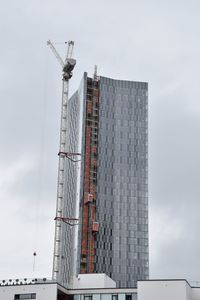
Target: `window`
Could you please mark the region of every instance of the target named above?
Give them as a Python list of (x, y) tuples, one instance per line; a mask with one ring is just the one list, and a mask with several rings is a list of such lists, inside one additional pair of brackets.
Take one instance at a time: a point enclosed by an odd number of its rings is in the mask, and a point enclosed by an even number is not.
[(84, 300), (92, 300), (92, 295), (84, 295)]
[(118, 300), (118, 295), (112, 295), (112, 300)]
[(126, 294), (125, 296), (125, 300), (132, 300), (132, 295), (130, 294)]
[(33, 293), (29, 294), (15, 294), (14, 300), (23, 299), (25, 300), (30, 299), (36, 299), (36, 293)]

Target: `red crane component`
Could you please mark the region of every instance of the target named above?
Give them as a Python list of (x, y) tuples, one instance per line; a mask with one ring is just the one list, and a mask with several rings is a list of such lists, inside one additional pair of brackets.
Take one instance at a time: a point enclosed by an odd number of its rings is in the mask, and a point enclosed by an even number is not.
[(60, 154), (67, 156), (81, 156), (81, 153), (77, 153), (63, 152), (59, 152), (58, 155), (62, 155)]
[(79, 219), (75, 218), (60, 217), (55, 217), (54, 220), (60, 221), (66, 223), (68, 225), (73, 226), (78, 225), (78, 223)]
[(60, 156), (65, 157), (73, 162), (77, 162), (81, 161), (73, 158), (77, 156), (81, 156), (81, 154), (80, 153), (76, 153), (64, 152), (60, 151), (58, 154), (58, 156)]
[(92, 230), (94, 233), (99, 231), (99, 223), (97, 222), (93, 222), (92, 226)]

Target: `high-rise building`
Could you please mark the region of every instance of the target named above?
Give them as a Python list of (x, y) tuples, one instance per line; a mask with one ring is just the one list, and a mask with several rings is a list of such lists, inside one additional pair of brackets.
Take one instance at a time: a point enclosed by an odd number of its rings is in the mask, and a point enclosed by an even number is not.
[(62, 232), (60, 244), (59, 270), (56, 279), (63, 285), (69, 285), (75, 275), (79, 273), (105, 273), (116, 281), (118, 287), (135, 287), (138, 280), (148, 279), (149, 270), (148, 243), (148, 134), (148, 122), (147, 118), (148, 110), (148, 84), (144, 82), (118, 80), (102, 77), (89, 78), (85, 72), (80, 87), (68, 101), (67, 126), (67, 134), (66, 153), (81, 153), (80, 161), (75, 157), (71, 159), (66, 159), (64, 211), (64, 218), (79, 218), (79, 225), (71, 226), (61, 222)]

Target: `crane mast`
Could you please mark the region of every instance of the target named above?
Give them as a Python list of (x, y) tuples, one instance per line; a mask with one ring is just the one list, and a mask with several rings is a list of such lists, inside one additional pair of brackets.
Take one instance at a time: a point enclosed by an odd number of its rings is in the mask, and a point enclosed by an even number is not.
[[(67, 127), (67, 108), (68, 102), (69, 84), (69, 80), (72, 76), (72, 72), (75, 66), (76, 62), (72, 57), (74, 42), (70, 41), (67, 42), (68, 46), (67, 53), (65, 60), (63, 60), (59, 54), (50, 40), (46, 42), (56, 57), (62, 68), (63, 74), (62, 96), (61, 115), (60, 132), (59, 157), (58, 171), (57, 194), (56, 214), (55, 223), (55, 233), (54, 244), (53, 267), (53, 272), (52, 276), (54, 280), (57, 280), (61, 262), (61, 244), (62, 234), (63, 220), (67, 218), (68, 222), (70, 222), (70, 216), (63, 216), (64, 210), (64, 201), (65, 179), (65, 159), (69, 157), (73, 157), (81, 154), (77, 153), (66, 153)], [(76, 219), (71, 218), (72, 222)]]

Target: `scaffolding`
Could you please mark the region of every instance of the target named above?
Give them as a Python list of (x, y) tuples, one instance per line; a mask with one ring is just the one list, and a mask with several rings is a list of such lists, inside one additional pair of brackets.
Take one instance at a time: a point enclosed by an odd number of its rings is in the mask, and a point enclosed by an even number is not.
[(96, 220), (96, 204), (97, 182), (97, 165), (98, 153), (97, 149), (98, 145), (98, 123), (99, 101), (99, 85), (96, 68), (95, 67), (94, 79), (90, 78), (87, 78), (86, 108), (86, 119), (85, 150), (84, 173), (84, 198), (82, 212), (82, 225), (81, 248), (81, 258), (80, 273), (91, 273), (95, 271), (95, 243), (96, 235), (99, 229), (99, 224)]

